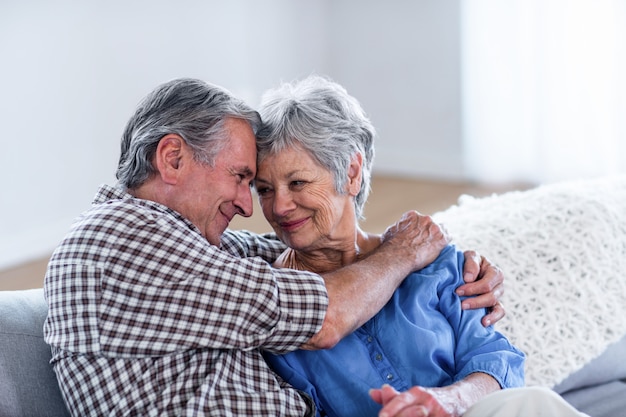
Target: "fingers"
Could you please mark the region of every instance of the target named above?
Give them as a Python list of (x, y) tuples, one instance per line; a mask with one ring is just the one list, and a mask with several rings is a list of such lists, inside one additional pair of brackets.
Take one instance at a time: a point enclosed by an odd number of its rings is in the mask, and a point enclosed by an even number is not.
[[(457, 289), (456, 293), (461, 296), (469, 296), (480, 295), (488, 293), (493, 293), (494, 300), (488, 305), (480, 305), (480, 307), (491, 307), (500, 299), (504, 291), (504, 275), (500, 269), (484, 257), (479, 256), (480, 262), (480, 268), (475, 281), (464, 284)], [(466, 252), (465, 256), (467, 268), (472, 272), (475, 268), (475, 262), (477, 254), (475, 256)], [(464, 267), (464, 280), (466, 275), (471, 273)]]
[(482, 324), (486, 327), (494, 324), (503, 318), (506, 313), (502, 303), (499, 300), (503, 291), (501, 290), (502, 286), (498, 286), (493, 292), (474, 297), (468, 298), (463, 300), (461, 306), (463, 310), (486, 308), (488, 313), (481, 320)]
[(381, 389), (382, 403), (384, 405), (388, 403), (393, 400), (396, 396), (400, 395), (400, 394), (396, 389), (389, 385), (385, 384)]
[(491, 308), (497, 305), (501, 299), (504, 292), (504, 286), (501, 284), (494, 288), (479, 295), (463, 299), (462, 306), (463, 310), (468, 309)]
[(500, 302), (504, 293), (504, 275), (501, 270), (487, 259), (481, 256), (475, 251), (465, 251), (464, 278), (465, 284), (456, 289), (456, 293), (460, 296), (468, 296), (462, 302), (462, 309), (471, 309), (488, 308), (488, 313), (482, 320), (482, 324), (487, 327), (494, 324), (500, 320), (505, 316), (505, 312), (504, 308)]
[(388, 227), (383, 236), (383, 240), (388, 240), (393, 238), (398, 235), (405, 233), (412, 237), (427, 232), (445, 239), (445, 234), (442, 228), (429, 216), (420, 214), (419, 212), (413, 210), (403, 214), (399, 221)]
[(451, 242), (451, 238), (447, 229), (443, 223), (438, 223), (440, 230), (447, 242)]
[(491, 307), (488, 314), (482, 318), (481, 322), (485, 328), (493, 324), (494, 324), (500, 320), (505, 316), (506, 312), (501, 302), (498, 302), (495, 306)]
[[(430, 412), (427, 407), (420, 405), (412, 405), (403, 409), (399, 412), (393, 415), (393, 417), (426, 417), (430, 416)], [(383, 414), (379, 414), (379, 416), (390, 416), (392, 415)]]
[(382, 393), (381, 389), (370, 389), (369, 392), (369, 394), (373, 401), (374, 401), (377, 403), (382, 405)]
[(393, 233), (404, 228), (408, 225), (418, 220), (421, 215), (418, 211), (410, 211), (404, 213), (399, 220), (386, 229), (392, 233)]
[[(406, 415), (408, 414), (400, 414), (401, 412), (406, 411), (408, 407), (418, 406), (417, 400), (411, 392), (411, 390), (401, 393), (395, 392), (395, 394), (387, 397), (387, 400), (382, 402), (383, 408), (379, 414), (379, 417), (386, 417)], [(383, 386), (381, 390), (383, 393), (383, 397), (385, 397), (386, 388), (392, 388)], [(386, 393), (390, 393), (388, 389)], [(427, 416), (427, 413), (422, 415)]]
[(441, 251), (448, 243), (446, 235), (437, 223), (429, 216), (422, 215), (415, 211), (409, 211), (403, 215), (401, 219), (395, 224), (389, 227), (383, 235), (383, 245), (387, 246), (396, 259), (406, 262), (409, 271), (413, 271), (421, 269), (434, 261)]
[(480, 271), (481, 257), (477, 252), (472, 250), (469, 250), (464, 252), (465, 263), (464, 264), (463, 277), (465, 282), (468, 283), (474, 282), (478, 277)]
[(383, 397), (383, 407), (379, 414), (379, 417), (408, 417), (435, 416), (448, 415), (431, 392), (419, 386), (415, 386), (406, 391), (399, 393), (392, 388), (383, 386), (380, 391)]
[(379, 404), (383, 405), (383, 406), (389, 402), (395, 397), (400, 394), (399, 392), (389, 385), (385, 384), (379, 389), (371, 389), (369, 393), (372, 399)]

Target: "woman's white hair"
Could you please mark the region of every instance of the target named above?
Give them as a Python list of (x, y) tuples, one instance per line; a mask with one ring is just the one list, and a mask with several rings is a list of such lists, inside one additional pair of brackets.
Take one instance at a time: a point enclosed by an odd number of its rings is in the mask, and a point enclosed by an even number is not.
[(363, 208), (370, 192), (371, 170), (374, 154), (375, 129), (357, 100), (348, 94), (345, 88), (325, 77), (314, 75), (300, 81), (285, 83), (274, 89), (268, 90), (263, 96), (260, 110), (262, 126), (257, 135), (258, 161), (262, 161), (268, 156), (294, 146), (307, 152), (322, 166), (329, 170), (333, 175), (337, 192), (345, 193), (350, 163), (353, 156), (359, 152), (363, 159), (361, 188), (355, 199), (355, 207), (358, 218), (363, 219)]

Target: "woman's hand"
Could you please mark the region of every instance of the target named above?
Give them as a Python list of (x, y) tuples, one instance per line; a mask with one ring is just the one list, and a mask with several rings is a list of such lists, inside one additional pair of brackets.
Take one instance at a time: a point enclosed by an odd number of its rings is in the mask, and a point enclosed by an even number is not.
[(415, 386), (404, 392), (400, 393), (390, 386), (386, 385), (379, 389), (370, 389), (370, 395), (373, 400), (383, 406), (378, 417), (460, 417), (471, 407), (485, 396), (500, 389), (499, 383), (490, 375), (478, 372), (469, 375), (460, 381), (446, 387), (426, 388)]
[(401, 393), (397, 391), (389, 385), (385, 385), (380, 389), (374, 389), (369, 392), (372, 399), (383, 406), (382, 410), (379, 413), (379, 417), (459, 417), (463, 414), (456, 412), (453, 403), (443, 404), (438, 397), (437, 392), (441, 393), (446, 388), (436, 389), (428, 389), (417, 386), (415, 386), (406, 391)]
[(459, 287), (455, 292), (460, 296), (471, 296), (462, 302), (462, 309), (469, 309), (488, 308), (488, 313), (482, 320), (482, 324), (486, 327), (495, 323), (504, 317), (505, 311), (503, 306), (500, 300), (504, 292), (504, 276), (501, 270), (487, 259), (476, 252), (471, 251), (465, 251), (464, 278), (465, 284)]

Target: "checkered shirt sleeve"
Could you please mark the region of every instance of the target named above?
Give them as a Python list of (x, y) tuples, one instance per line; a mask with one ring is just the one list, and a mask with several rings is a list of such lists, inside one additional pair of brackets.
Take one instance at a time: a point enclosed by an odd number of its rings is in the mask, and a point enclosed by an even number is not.
[(111, 413), (115, 410), (186, 415), (187, 411), (220, 410), (220, 415), (239, 415), (243, 411), (276, 411), (280, 415), (296, 412), (302, 415), (302, 398), (270, 372), (260, 356), (259, 348), (282, 352), (296, 349), (320, 329), (327, 305), (327, 295), (321, 278), (314, 274), (272, 268), (264, 259), (273, 259), (283, 246), (275, 240), (247, 233), (226, 232), (221, 248), (210, 245), (192, 224), (164, 206), (118, 194), (115, 189), (103, 188), (93, 208), (78, 219), (51, 258), (44, 285), (49, 311), (44, 330), (47, 343), (53, 347), (53, 362), (67, 403), (74, 415)]

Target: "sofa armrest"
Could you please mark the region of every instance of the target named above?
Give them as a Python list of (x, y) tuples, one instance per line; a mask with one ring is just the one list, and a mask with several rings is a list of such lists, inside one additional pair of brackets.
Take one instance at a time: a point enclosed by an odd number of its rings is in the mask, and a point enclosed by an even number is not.
[(61, 395), (54, 372), (50, 363), (51, 355), (50, 347), (43, 340), (43, 325), (47, 312), (47, 308), (42, 289), (15, 291), (0, 291), (0, 400), (0, 415), (9, 417), (36, 416), (69, 416)]

